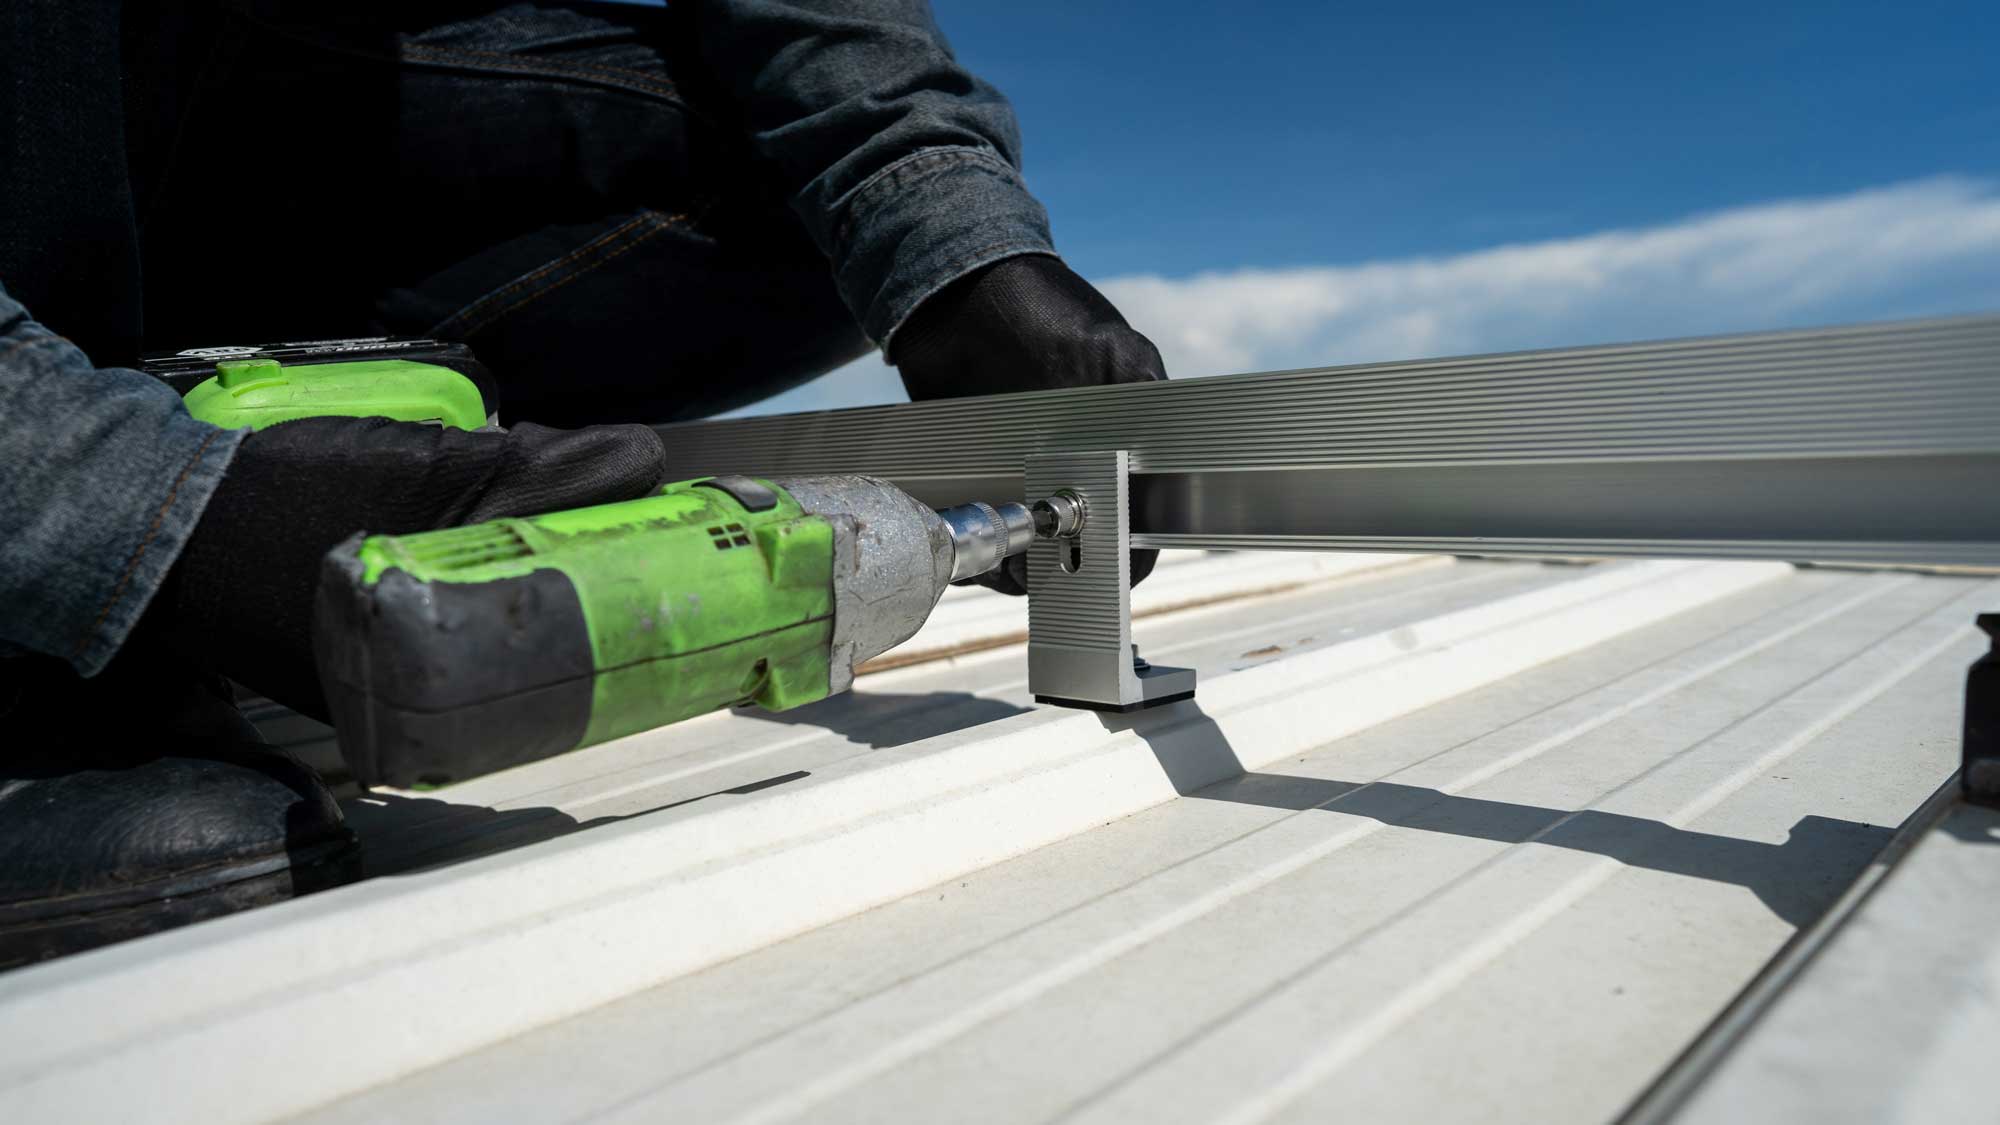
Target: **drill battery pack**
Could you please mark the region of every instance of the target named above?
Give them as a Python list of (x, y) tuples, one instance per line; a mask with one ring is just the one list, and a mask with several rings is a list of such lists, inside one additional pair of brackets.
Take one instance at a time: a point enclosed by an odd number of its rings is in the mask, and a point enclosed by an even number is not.
[(193, 348), (145, 356), (140, 367), (180, 392), (194, 415), (227, 427), (260, 426), (310, 415), (382, 416), (472, 429), (500, 424), (497, 387), (488, 369), (463, 344), (418, 338), (368, 337)]

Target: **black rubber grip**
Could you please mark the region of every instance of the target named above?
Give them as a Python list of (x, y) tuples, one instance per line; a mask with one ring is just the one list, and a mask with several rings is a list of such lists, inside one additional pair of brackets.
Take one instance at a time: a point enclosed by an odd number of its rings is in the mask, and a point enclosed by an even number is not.
[(358, 534), (326, 556), (315, 609), (314, 644), (322, 683), (345, 759), (359, 784), (407, 787), (460, 780), (565, 752), (579, 744), (589, 724), (595, 670), (588, 629), (577, 592), (562, 571), (540, 569), (522, 577), (474, 583), (423, 582), (392, 568), (371, 584), (362, 581)]

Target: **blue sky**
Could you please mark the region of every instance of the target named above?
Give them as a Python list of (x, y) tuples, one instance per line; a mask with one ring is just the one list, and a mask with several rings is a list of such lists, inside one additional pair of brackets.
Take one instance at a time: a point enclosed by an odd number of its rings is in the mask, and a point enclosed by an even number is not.
[(962, 60), (1009, 95), (1023, 124), (1029, 180), (1054, 215), (1062, 251), (1088, 276), (1345, 262), (1459, 251), (1641, 225), (1768, 199), (1835, 194), (1944, 173), (2000, 177), (2000, 3), (1511, 3), (1086, 3), (937, 0), (938, 18)]
[[(1471, 4), (1083, 3), (935, 0), (939, 20), (963, 61), (1010, 95), (1023, 124), (1027, 181), (1051, 210), (1059, 250), (1157, 341), (1177, 376), (2000, 308), (2000, 3)], [(895, 376), (872, 358), (755, 409), (757, 413), (899, 399)]]

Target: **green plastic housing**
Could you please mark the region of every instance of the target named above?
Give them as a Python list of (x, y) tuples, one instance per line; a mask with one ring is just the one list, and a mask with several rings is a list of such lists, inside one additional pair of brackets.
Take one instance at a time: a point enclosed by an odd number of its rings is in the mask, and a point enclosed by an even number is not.
[(654, 728), (723, 707), (748, 703), (779, 711), (826, 697), (833, 623), (833, 530), (825, 519), (806, 514), (790, 495), (761, 481), (778, 502), (767, 510), (749, 511), (732, 493), (692, 480), (633, 501), (413, 535), (356, 537), (329, 555), (319, 591), (314, 642), (343, 752), (362, 784), (440, 784)]
[(380, 359), (288, 365), (263, 356), (218, 362), (216, 375), (196, 384), (183, 398), (192, 416), (225, 428), (259, 428), (294, 419), (323, 416), (386, 417), (395, 420), (433, 423), (472, 431), (488, 423), (488, 413), (477, 385), (464, 374), (441, 365), (398, 359)]

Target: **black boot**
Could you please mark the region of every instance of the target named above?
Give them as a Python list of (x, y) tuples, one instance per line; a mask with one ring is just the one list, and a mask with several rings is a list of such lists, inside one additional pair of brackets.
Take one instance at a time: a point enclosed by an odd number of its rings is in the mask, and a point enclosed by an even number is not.
[(0, 969), (38, 961), (272, 902), (353, 879), (359, 870), (359, 847), (330, 793), (309, 768), (263, 743), (238, 711), (221, 677), (194, 675), (136, 653), (122, 655), (98, 677), (84, 681), (59, 664), (30, 656), (0, 660), (0, 964)]

